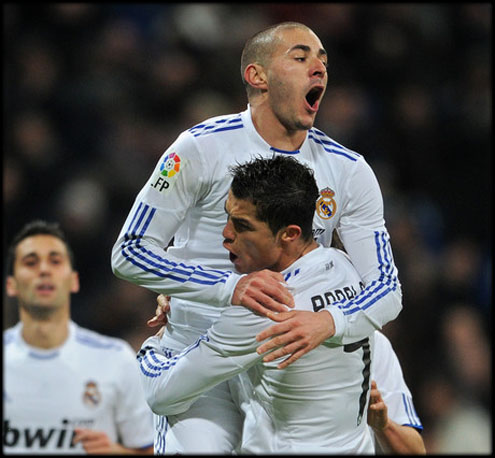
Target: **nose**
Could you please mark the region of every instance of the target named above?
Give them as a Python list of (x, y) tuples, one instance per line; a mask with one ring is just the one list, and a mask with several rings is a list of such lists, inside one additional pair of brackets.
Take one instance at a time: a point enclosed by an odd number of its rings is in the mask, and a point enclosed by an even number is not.
[(325, 65), (320, 58), (316, 57), (315, 57), (313, 61), (312, 72), (310, 73), (314, 76), (324, 77), (327, 71), (327, 69)]
[(233, 230), (232, 224), (229, 218), (222, 232), (222, 236), (224, 237), (224, 242), (231, 243), (234, 241), (235, 234)]
[(51, 272), (51, 268), (50, 263), (46, 260), (41, 260), (39, 264), (39, 272), (41, 276), (49, 275)]

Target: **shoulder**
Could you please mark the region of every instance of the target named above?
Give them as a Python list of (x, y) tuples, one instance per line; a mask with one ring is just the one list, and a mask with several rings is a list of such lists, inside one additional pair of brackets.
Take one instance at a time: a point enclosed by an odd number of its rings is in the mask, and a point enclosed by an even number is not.
[(320, 256), (321, 260), (321, 264), (325, 266), (325, 270), (329, 271), (330, 269), (339, 271), (342, 270), (355, 272), (356, 271), (354, 266), (349, 255), (344, 251), (338, 248), (334, 247), (326, 247), (322, 246)]
[(13, 343), (17, 334), (17, 325), (15, 326), (7, 329), (3, 331), (3, 342), (4, 346), (6, 346)]
[(303, 301), (309, 296), (337, 288), (352, 287), (358, 291), (360, 284), (360, 278), (356, 270), (350, 261), (348, 255), (342, 251), (332, 247), (325, 247), (321, 246), (301, 258), (289, 269), (285, 271), (284, 278), (295, 291), (295, 294)]
[(368, 188), (370, 180), (377, 181), (373, 169), (362, 155), (331, 138), (322, 131), (313, 127), (308, 132), (308, 139), (311, 147), (319, 151), (318, 157), (323, 157), (332, 163), (332, 168), (337, 175), (345, 176), (344, 180), (347, 188), (355, 192), (354, 188)]
[(105, 335), (89, 329), (81, 327), (74, 323), (72, 323), (74, 335), (74, 342), (78, 345), (85, 348), (103, 351), (111, 353), (122, 353), (130, 351), (130, 345), (122, 339)]
[(197, 124), (186, 131), (190, 135), (195, 138), (210, 136), (216, 134), (235, 131), (243, 128), (244, 124), (242, 118), (242, 113), (237, 113), (235, 114), (222, 115), (210, 118), (202, 122)]
[(230, 148), (235, 146), (238, 142), (238, 134), (243, 129), (244, 125), (242, 113), (217, 116), (210, 118), (182, 132), (177, 139), (164, 154), (162, 161), (167, 161), (171, 152), (176, 153), (182, 161), (181, 168), (185, 167), (188, 162), (193, 165), (190, 169), (194, 169), (201, 179), (201, 173), (198, 168), (203, 169), (203, 172), (214, 169), (216, 161), (222, 160), (226, 157), (225, 152), (225, 148)]
[(384, 374), (388, 371), (391, 375), (397, 371), (401, 374), (400, 364), (390, 341), (382, 332), (376, 330), (374, 333), (374, 347), (373, 351), (375, 364), (375, 373), (382, 373)]
[(317, 128), (314, 127), (308, 130), (308, 138), (311, 144), (315, 145), (330, 155), (337, 158), (341, 158), (351, 162), (357, 162), (364, 161), (363, 156), (339, 143)]
[(375, 338), (375, 352), (376, 352), (382, 355), (386, 354), (390, 354), (393, 353), (393, 348), (391, 343), (389, 339), (381, 332), (377, 330), (374, 332)]
[(3, 331), (3, 341), (4, 349), (6, 349), (11, 348), (15, 346), (16, 342), (18, 342), (18, 337), (20, 334), (22, 326), (22, 322), (18, 322), (17, 324)]
[(348, 255), (343, 251), (334, 247), (326, 247), (320, 244), (318, 247), (301, 258), (285, 271), (284, 276), (285, 281), (296, 278), (302, 279), (309, 276), (314, 278), (319, 273), (325, 275), (329, 275), (325, 272), (335, 268), (340, 269), (344, 265), (352, 268), (352, 264)]
[(375, 342), (379, 342), (381, 346), (388, 347), (392, 347), (390, 340), (388, 339), (386, 335), (381, 332), (377, 330), (374, 331), (375, 337)]

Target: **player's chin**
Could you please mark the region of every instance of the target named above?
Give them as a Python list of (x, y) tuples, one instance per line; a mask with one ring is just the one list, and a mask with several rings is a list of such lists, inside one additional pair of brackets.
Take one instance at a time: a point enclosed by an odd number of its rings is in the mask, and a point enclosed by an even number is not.
[(300, 130), (308, 130), (312, 128), (314, 124), (315, 118), (315, 116), (309, 117), (311, 116), (300, 117), (297, 127)]
[(246, 267), (239, 263), (235, 263), (234, 266), (237, 273), (242, 274), (246, 274), (250, 273), (250, 270), (246, 268)]
[(237, 258), (234, 263), (234, 266), (237, 273), (242, 274), (248, 274), (252, 272), (252, 269), (240, 260), (240, 258)]
[(304, 130), (308, 130), (312, 128), (314, 124), (317, 112), (305, 110), (305, 112), (298, 118), (299, 129)]

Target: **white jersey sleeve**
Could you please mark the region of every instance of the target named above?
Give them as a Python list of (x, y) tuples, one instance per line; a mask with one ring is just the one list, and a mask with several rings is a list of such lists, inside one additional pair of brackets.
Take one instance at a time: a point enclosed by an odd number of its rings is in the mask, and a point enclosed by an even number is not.
[(337, 304), (338, 310), (333, 312), (336, 323), (336, 332), (330, 342), (343, 343), (356, 340), (362, 332), (364, 326), (366, 333), (376, 330), (397, 317), (402, 308), (402, 295), (397, 269), (394, 263), (389, 236), (383, 217), (383, 203), (380, 188), (371, 167), (362, 159), (357, 160), (352, 173), (347, 181), (342, 213), (336, 229), (346, 251), (364, 283), (364, 289), (354, 298), (343, 297)]
[[(230, 303), (232, 291), (240, 276), (230, 271), (207, 268), (201, 265), (175, 258), (167, 248), (179, 228), (188, 221), (190, 212), (196, 211), (197, 204), (205, 194), (209, 192), (210, 167), (205, 166), (202, 155), (198, 153), (193, 135), (186, 131), (180, 135), (159, 160), (152, 174), (138, 195), (113, 248), (111, 261), (113, 270), (116, 276), (154, 291), (187, 300), (197, 300), (202, 303), (223, 306)], [(195, 231), (192, 226), (188, 231)]]
[(405, 381), (399, 361), (388, 338), (380, 332), (376, 331), (371, 378), (375, 380), (378, 388), (387, 407), (389, 416), (392, 420), (401, 425), (413, 427), (420, 431), (424, 428), (415, 410), (411, 393)]
[[(255, 336), (273, 322), (267, 318), (259, 316), (242, 307), (230, 307), (223, 310), (218, 320), (194, 343), (175, 355), (162, 347), (158, 336), (147, 339), (138, 355), (142, 380), (147, 402), (155, 413), (161, 415), (172, 415), (184, 412), (204, 393), (217, 384), (245, 372), (249, 380), (240, 390), (245, 393), (239, 396), (244, 412), (264, 412), (262, 422), (260, 416), (244, 425), (241, 452), (291, 452), (370, 453), (373, 449), (371, 437), (366, 423), (371, 357), (374, 333), (359, 342), (344, 346), (325, 343), (306, 355), (284, 370), (276, 369), (280, 360), (265, 364), (255, 350), (260, 345)], [(352, 291), (359, 287), (359, 278), (349, 261), (337, 250), (320, 247), (300, 258), (282, 274), (294, 292), (297, 309), (311, 311), (326, 293), (333, 294), (346, 288)]]
[(247, 309), (239, 306), (226, 309), (207, 334), (200, 336), (198, 340), (173, 357), (160, 347), (160, 339), (155, 336), (146, 339), (138, 356), (146, 399), (153, 412), (160, 415), (170, 415), (185, 412), (201, 394), (219, 383), (232, 377), (248, 369), (263, 357), (255, 352), (259, 344), (254, 337), (267, 326), (268, 319), (256, 315)]

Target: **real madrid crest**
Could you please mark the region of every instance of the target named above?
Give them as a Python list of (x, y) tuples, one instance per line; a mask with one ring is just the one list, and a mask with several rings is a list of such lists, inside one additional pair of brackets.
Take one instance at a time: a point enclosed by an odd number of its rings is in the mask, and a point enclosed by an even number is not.
[(328, 220), (334, 216), (337, 209), (337, 205), (335, 199), (334, 200), (335, 192), (328, 187), (326, 187), (320, 191), (321, 197), (317, 200), (316, 205), (316, 210), (320, 218)]
[(83, 403), (87, 406), (91, 408), (97, 407), (101, 400), (101, 393), (96, 382), (91, 380), (86, 383), (83, 395)]

